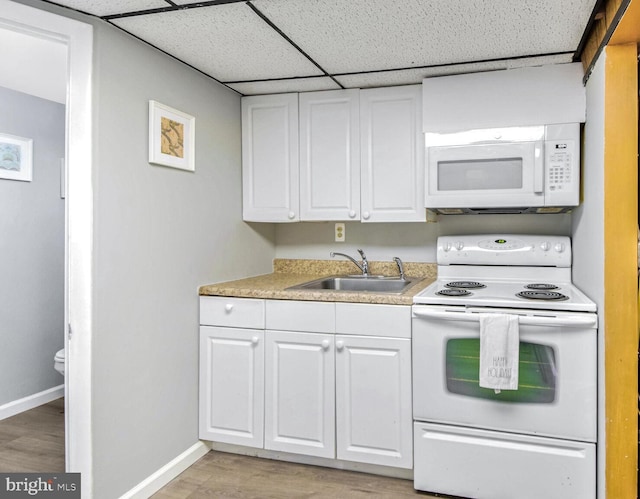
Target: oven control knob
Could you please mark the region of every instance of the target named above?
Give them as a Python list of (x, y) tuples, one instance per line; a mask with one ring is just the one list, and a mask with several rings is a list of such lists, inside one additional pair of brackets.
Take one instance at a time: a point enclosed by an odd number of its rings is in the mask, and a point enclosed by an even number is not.
[(464, 243), (461, 241), (456, 241), (454, 244), (454, 246), (456, 249), (460, 251), (461, 250), (464, 248)]
[(443, 244), (443, 251), (447, 252), (451, 250), (452, 246), (451, 242), (446, 242), (444, 243)]
[(555, 244), (554, 248), (556, 252), (560, 253), (564, 252), (565, 248), (565, 244), (563, 243), (558, 243), (556, 244)]
[(540, 249), (541, 247), (542, 251), (546, 251), (545, 252), (549, 250), (551, 246), (550, 243), (545, 241), (540, 244)]

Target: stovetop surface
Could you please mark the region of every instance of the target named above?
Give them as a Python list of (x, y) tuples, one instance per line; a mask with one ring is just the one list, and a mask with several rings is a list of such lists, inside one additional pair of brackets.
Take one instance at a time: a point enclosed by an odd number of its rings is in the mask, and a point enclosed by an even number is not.
[[(546, 310), (596, 312), (596, 305), (574, 285), (570, 282), (563, 282), (547, 280), (541, 280), (483, 279), (471, 278), (485, 286), (480, 288), (471, 288), (446, 284), (467, 280), (462, 278), (439, 277), (436, 281), (414, 297), (414, 304), (447, 305), (485, 307), (522, 308)], [(529, 294), (549, 294), (553, 296), (560, 295), (558, 299), (546, 300), (521, 297), (516, 295), (523, 291)], [(525, 287), (531, 284), (542, 284), (556, 286), (553, 290), (532, 290)], [(438, 292), (450, 292), (454, 291), (453, 295), (442, 295)], [(463, 291), (458, 294), (456, 290)]]

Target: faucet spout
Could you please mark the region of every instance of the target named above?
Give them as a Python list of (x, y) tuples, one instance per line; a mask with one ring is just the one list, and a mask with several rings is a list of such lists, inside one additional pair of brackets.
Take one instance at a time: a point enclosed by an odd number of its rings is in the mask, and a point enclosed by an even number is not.
[(393, 257), (393, 259), (395, 262), (397, 264), (401, 280), (405, 280), (406, 279), (404, 271), (403, 264), (402, 260), (398, 257)]
[(368, 262), (362, 250), (358, 249), (357, 251), (359, 252), (362, 258), (362, 264), (349, 255), (344, 253), (336, 252), (331, 252), (329, 257), (341, 256), (346, 258), (351, 261), (355, 265), (356, 265), (363, 275), (368, 276), (369, 274), (369, 269)]

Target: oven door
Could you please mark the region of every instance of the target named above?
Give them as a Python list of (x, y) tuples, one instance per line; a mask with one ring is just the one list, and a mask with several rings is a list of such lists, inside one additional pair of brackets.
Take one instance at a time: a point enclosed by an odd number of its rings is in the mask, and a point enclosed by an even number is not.
[(512, 142), (447, 146), (432, 146), (427, 148), (426, 208), (463, 208), (528, 207), (544, 206), (544, 165), (543, 148), (544, 142), (540, 141)]
[[(552, 312), (413, 305), (413, 344), (414, 420), (424, 421), (572, 439), (590, 442), (596, 442), (597, 384), (597, 315), (588, 313)], [(500, 392), (479, 387), (479, 313), (487, 313), (492, 311), (519, 315), (520, 336), (519, 379), (519, 390), (504, 390)]]

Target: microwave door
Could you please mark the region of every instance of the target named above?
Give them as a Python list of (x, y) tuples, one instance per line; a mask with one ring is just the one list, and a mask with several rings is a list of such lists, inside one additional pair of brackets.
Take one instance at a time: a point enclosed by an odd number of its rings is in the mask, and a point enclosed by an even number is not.
[(503, 207), (531, 207), (544, 205), (544, 199), (542, 142), (520, 142), (512, 143), (430, 147), (427, 152), (427, 208), (480, 208)]

